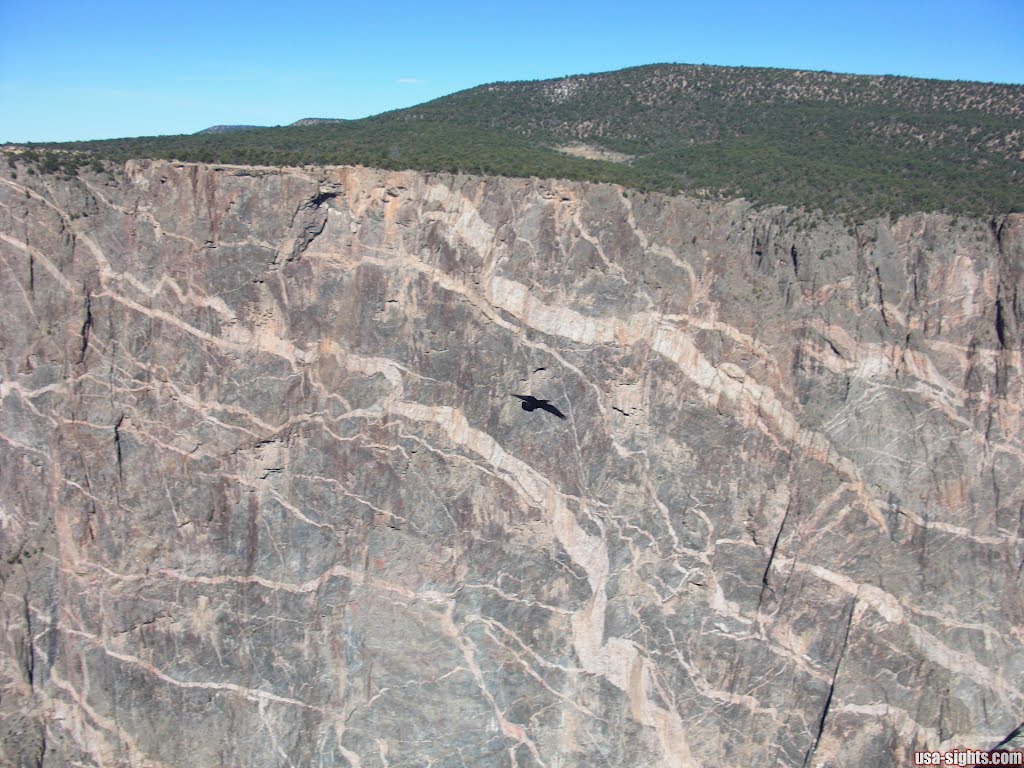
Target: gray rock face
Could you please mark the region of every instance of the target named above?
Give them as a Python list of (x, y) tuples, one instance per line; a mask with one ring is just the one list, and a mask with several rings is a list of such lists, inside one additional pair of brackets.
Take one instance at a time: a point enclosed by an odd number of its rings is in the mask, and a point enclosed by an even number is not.
[[(1, 762), (19, 766), (672, 766), (908, 766), (915, 748), (993, 748), (1024, 721), (1022, 326), (1024, 318), (1024, 215), (987, 222), (926, 214), (854, 227), (789, 211), (626, 193), (617, 187), (338, 168), (303, 171), (149, 163), (128, 164), (121, 178), (0, 177), (0, 345), (0, 523), (2, 530)], [(511, 392), (550, 399), (568, 418), (522, 410)]]

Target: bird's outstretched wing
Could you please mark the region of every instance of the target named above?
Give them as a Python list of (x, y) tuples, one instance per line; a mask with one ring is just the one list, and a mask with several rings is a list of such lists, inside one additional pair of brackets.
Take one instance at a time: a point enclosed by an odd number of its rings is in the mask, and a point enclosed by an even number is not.
[(557, 407), (551, 404), (546, 400), (539, 400), (538, 404), (540, 408), (564, 420), (566, 417)]

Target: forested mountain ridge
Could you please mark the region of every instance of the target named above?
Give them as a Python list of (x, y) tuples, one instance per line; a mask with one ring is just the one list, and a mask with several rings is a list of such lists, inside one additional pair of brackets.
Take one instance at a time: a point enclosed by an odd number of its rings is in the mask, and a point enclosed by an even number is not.
[(1024, 86), (786, 70), (665, 64), (541, 81), (489, 83), (419, 105), (359, 120), (304, 119), (291, 126), (213, 133), (49, 145), (82, 153), (77, 162), (147, 157), (205, 162), (286, 166), (358, 164), (387, 168), (513, 176), (543, 176), (618, 183), (630, 187), (721, 198), (744, 197), (761, 204), (780, 204), (861, 216), (927, 210), (993, 215), (1024, 208)]

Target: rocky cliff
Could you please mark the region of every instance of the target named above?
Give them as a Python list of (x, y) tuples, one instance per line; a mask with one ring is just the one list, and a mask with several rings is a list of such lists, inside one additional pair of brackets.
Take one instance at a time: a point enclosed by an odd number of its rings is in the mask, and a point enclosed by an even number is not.
[[(630, 193), (614, 186), (331, 168), (306, 171), (139, 162), (110, 175), (0, 177), (0, 377), (0, 509), (4, 631), (0, 656), (1, 760), (16, 766), (666, 766), (907, 766), (914, 748), (993, 748), (1024, 721), (1022, 326), (1024, 322), (1024, 215), (983, 221), (924, 214), (854, 226), (797, 212)], [(511, 392), (550, 399), (568, 418), (521, 410)]]

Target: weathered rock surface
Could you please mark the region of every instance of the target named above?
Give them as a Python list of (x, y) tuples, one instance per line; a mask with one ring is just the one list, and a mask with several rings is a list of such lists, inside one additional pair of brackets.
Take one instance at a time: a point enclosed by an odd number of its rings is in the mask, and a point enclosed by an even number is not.
[[(0, 177), (0, 377), (0, 522), (2, 529), (1, 763), (20, 766), (857, 766), (909, 765), (914, 747), (991, 749), (1024, 721), (1022, 326), (1024, 322), (1024, 215), (987, 222), (927, 214), (855, 227), (782, 210), (639, 195), (608, 186), (344, 169), (296, 171), (149, 163), (130, 164), (120, 178)], [(522, 411), (511, 392), (550, 398), (569, 418)]]

